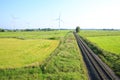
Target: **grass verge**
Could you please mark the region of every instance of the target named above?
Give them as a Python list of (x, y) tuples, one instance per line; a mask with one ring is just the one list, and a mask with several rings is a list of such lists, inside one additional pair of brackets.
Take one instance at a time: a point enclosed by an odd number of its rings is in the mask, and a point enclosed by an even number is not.
[(43, 78), (46, 80), (88, 80), (88, 78), (86, 68), (83, 61), (82, 55), (81, 55), (75, 39), (73, 34), (72, 33), (68, 33), (68, 35), (62, 40), (61, 45), (57, 49), (54, 54), (54, 55), (50, 60), (46, 61), (46, 63), (42, 65)]

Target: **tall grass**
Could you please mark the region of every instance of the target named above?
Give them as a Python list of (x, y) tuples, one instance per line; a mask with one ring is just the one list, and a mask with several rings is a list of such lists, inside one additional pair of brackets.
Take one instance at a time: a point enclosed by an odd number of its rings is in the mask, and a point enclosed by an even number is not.
[(68, 33), (68, 34), (61, 43), (61, 45), (56, 50), (53, 57), (44, 64), (42, 66), (42, 71), (44, 76), (42, 77), (46, 80), (88, 80), (88, 78), (86, 68), (84, 64), (83, 59), (76, 42), (74, 37), (72, 33)]

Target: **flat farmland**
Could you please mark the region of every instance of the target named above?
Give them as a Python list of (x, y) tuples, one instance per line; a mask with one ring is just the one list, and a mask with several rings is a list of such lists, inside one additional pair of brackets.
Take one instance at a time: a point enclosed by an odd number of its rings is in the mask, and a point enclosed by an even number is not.
[(120, 30), (81, 30), (80, 35), (86, 37), (95, 37), (100, 36), (98, 37), (103, 36), (120, 36)]
[(57, 46), (58, 46), (59, 42), (58, 40), (47, 40), (35, 39), (35, 40), (33, 39), (23, 40), (11, 38), (0, 38), (0, 68), (13, 68), (26, 66), (35, 63), (33, 64), (37, 64), (40, 63), (52, 53)]
[(68, 31), (33, 31), (27, 32), (23, 31), (25, 32), (0, 32), (0, 68), (15, 68), (27, 66), (32, 65), (40, 64), (55, 50), (59, 44), (61, 38), (65, 36)]
[(120, 36), (102, 36), (98, 37), (87, 37), (87, 39), (94, 43), (98, 46), (102, 48), (102, 49), (107, 51), (110, 52), (117, 54), (120, 54)]
[[(0, 80), (72, 80), (88, 80), (88, 73), (86, 67), (84, 63), (83, 58), (80, 52), (76, 41), (74, 36), (72, 32), (68, 31), (50, 31), (52, 32), (47, 31), (45, 32), (21, 32), (21, 35), (20, 32), (14, 32), (10, 33), (10, 32), (1, 33), (0, 44), (1, 45), (0, 48)], [(4, 37), (3, 34), (6, 34)], [(38, 35), (37, 36), (37, 37), (34, 36)], [(25, 34), (27, 35), (22, 35)], [(35, 35), (30, 35), (33, 34)]]
[(115, 30), (111, 31), (106, 30), (108, 31), (102, 30), (84, 30), (82, 31), (81, 31), (80, 35), (84, 37), (90, 41), (104, 50), (110, 52), (117, 54), (120, 54), (120, 31), (118, 30), (119, 31)]
[(66, 33), (70, 31), (68, 30), (64, 30), (58, 31), (59, 30), (55, 31), (29, 31), (15, 32), (0, 32), (0, 38), (12, 38), (25, 39), (58, 39), (58, 41), (61, 37), (65, 36)]

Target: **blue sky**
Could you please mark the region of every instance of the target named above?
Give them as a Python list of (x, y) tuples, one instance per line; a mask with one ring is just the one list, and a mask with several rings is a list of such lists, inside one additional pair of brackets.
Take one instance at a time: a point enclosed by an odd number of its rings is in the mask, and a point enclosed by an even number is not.
[(14, 29), (31, 28), (59, 28), (58, 23), (58, 19), (60, 13), (61, 17), (61, 24), (60, 28), (64, 28), (73, 29), (77, 27), (75, 26), (81, 26), (79, 27), (87, 29), (89, 28), (100, 29), (107, 28), (120, 29), (120, 0), (0, 0), (0, 28)]

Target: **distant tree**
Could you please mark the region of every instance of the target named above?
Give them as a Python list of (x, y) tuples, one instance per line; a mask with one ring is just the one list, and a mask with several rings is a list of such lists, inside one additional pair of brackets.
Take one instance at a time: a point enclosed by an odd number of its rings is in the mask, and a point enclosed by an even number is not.
[(80, 32), (80, 27), (78, 26), (77, 25), (76, 30), (77, 33)]
[(0, 28), (0, 32), (5, 32), (5, 30)]

